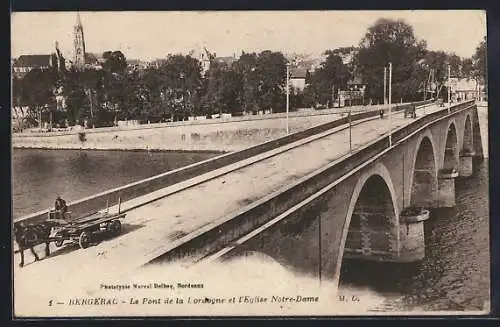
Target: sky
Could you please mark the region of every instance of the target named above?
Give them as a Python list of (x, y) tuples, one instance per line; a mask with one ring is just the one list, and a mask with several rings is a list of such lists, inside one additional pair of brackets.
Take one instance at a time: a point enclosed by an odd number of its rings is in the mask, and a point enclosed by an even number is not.
[[(347, 46), (357, 45), (372, 24), (379, 18), (403, 19), (413, 27), (415, 36), (419, 39), (426, 39), (429, 49), (453, 52), (462, 57), (471, 57), (477, 46), (486, 34), (486, 15), (484, 11), (476, 10), (444, 10), (408, 11), (258, 11), (246, 12), (242, 11), (210, 12), (80, 12), (84, 33), (87, 52), (101, 53), (108, 50), (121, 50), (128, 59), (152, 60), (165, 57), (170, 53), (187, 53), (191, 50), (201, 51), (204, 47), (220, 56), (240, 55), (242, 51), (259, 52), (263, 50), (281, 51), (285, 53), (309, 53), (317, 56), (326, 50)], [(12, 14), (11, 37), (11, 53), (13, 58), (25, 54), (46, 54), (54, 51), (55, 40), (59, 42), (59, 47), (66, 58), (73, 57), (73, 27), (76, 21), (76, 12), (20, 12)]]

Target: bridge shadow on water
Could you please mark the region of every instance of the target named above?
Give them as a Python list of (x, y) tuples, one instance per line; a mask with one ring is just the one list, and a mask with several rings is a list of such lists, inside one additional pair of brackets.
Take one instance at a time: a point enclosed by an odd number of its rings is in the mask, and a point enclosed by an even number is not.
[(370, 261), (358, 259), (344, 259), (342, 263), (339, 288), (368, 288), (380, 294), (387, 294), (402, 293), (411, 286), (408, 282), (412, 279), (418, 269), (418, 264), (412, 263), (402, 263), (384, 262)]

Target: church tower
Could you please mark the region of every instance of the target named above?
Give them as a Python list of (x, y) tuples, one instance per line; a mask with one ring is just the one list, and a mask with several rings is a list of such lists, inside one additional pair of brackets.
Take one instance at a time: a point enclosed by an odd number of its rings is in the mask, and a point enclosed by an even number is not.
[(77, 21), (74, 27), (74, 64), (77, 69), (83, 69), (85, 62), (85, 45), (83, 29), (79, 13), (77, 13)]

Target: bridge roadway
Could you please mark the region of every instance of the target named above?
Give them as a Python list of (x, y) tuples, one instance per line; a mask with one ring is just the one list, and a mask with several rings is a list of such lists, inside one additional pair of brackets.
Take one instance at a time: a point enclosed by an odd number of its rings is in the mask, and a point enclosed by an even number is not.
[[(16, 293), (26, 293), (19, 297), (36, 296), (43, 285), (56, 285), (63, 288), (71, 288), (71, 284), (77, 280), (88, 282), (89, 287), (98, 287), (97, 279), (112, 275), (116, 281), (141, 266), (183, 242), (183, 237), (195, 233), (199, 233), (218, 224), (231, 215), (253, 202), (344, 156), (349, 155), (349, 128), (345, 125), (334, 129), (293, 143), (196, 177), (138, 198), (122, 203), (122, 210), (127, 211), (127, 217), (123, 220), (122, 235), (111, 239), (105, 239), (99, 243), (86, 249), (79, 249), (77, 245), (67, 245), (61, 249), (52, 248), (52, 256), (32, 264), (33, 258), (29, 251), (25, 251), (27, 265), (23, 268), (18, 268), (19, 256), (15, 254), (14, 267)], [(353, 150), (369, 143), (388, 132), (389, 123), (395, 128), (406, 125), (414, 120), (403, 117), (402, 111), (393, 115), (392, 119), (368, 118), (352, 124), (352, 144)], [(444, 108), (432, 105), (417, 110), (418, 117)], [(43, 259), (43, 245), (39, 245), (37, 251)], [(118, 210), (116, 205), (109, 210)], [(140, 203), (146, 204), (136, 207)], [(34, 282), (37, 286), (32, 288)]]

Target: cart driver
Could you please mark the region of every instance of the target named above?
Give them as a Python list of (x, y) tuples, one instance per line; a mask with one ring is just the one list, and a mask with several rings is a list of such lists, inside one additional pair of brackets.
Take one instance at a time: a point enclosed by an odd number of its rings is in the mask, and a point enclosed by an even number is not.
[(67, 209), (66, 201), (63, 199), (62, 199), (60, 195), (58, 195), (55, 202), (55, 218), (58, 219), (63, 220), (65, 219), (65, 215), (67, 211), (68, 207)]

